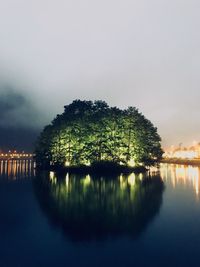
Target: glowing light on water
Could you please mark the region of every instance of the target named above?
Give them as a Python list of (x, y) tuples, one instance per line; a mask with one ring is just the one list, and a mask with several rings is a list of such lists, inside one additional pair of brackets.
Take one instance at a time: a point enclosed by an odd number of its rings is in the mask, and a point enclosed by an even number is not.
[(66, 186), (68, 189), (69, 183), (69, 174), (68, 172), (65, 179)]
[(56, 184), (57, 183), (57, 179), (55, 175), (55, 172), (51, 171), (50, 172), (49, 176), (51, 181)]
[(121, 189), (125, 189), (127, 185), (127, 181), (125, 177), (122, 175), (120, 175), (119, 179), (120, 183), (120, 187)]
[(197, 197), (199, 196), (200, 186), (200, 168), (198, 167), (189, 166), (183, 165), (170, 165), (170, 167), (168, 169), (165, 165), (161, 165), (161, 175), (164, 181), (166, 180), (171, 181), (173, 187), (176, 188), (176, 187), (181, 185), (185, 187), (192, 187), (194, 192)]
[(15, 159), (11, 159), (7, 160), (0, 160), (0, 175), (5, 176), (9, 179), (14, 180), (18, 179), (23, 177), (23, 178), (27, 177), (28, 178), (34, 176), (35, 172), (34, 167), (34, 162), (31, 160), (23, 160), (19, 159), (13, 160)]
[(197, 197), (199, 194), (199, 178), (196, 177), (195, 182), (195, 190)]
[(129, 175), (128, 178), (128, 182), (130, 186), (134, 186), (135, 184), (135, 180), (136, 178), (134, 173), (133, 173)]
[(86, 175), (85, 179), (84, 180), (84, 185), (87, 186), (91, 183), (91, 179), (90, 175)]
[(50, 179), (53, 180), (55, 176), (55, 173), (52, 171), (50, 171)]
[(141, 173), (140, 172), (139, 177), (140, 181), (144, 180), (143, 179), (143, 174)]
[(121, 184), (123, 181), (123, 175), (120, 175), (119, 179)]

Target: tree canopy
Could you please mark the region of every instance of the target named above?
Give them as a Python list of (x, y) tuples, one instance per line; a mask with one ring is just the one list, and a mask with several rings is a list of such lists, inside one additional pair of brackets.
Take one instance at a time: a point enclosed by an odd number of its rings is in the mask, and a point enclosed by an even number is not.
[(64, 111), (61, 115), (57, 115), (50, 125), (46, 126), (39, 136), (36, 147), (36, 161), (40, 166), (54, 165), (58, 164), (68, 166), (89, 165), (94, 162), (105, 161), (110, 161), (125, 165), (135, 166), (140, 164), (149, 165), (158, 160), (162, 157), (161, 139), (157, 132), (157, 128), (134, 107), (130, 107), (124, 110), (114, 107), (109, 107), (107, 103), (103, 101), (86, 101), (76, 100), (64, 107)]

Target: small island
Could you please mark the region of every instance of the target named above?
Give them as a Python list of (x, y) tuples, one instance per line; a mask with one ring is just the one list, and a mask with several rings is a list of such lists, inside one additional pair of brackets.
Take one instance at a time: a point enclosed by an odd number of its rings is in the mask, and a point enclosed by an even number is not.
[(108, 172), (109, 170), (119, 172), (136, 171), (143, 171), (149, 166), (153, 165), (161, 159), (163, 152), (161, 148), (161, 138), (157, 132), (157, 128), (134, 107), (130, 107), (122, 110), (116, 107), (109, 107), (107, 103), (103, 101), (86, 101), (76, 100), (64, 107), (64, 111), (61, 115), (57, 115), (50, 125), (47, 125), (41, 133), (36, 144), (35, 157), (38, 168), (54, 170), (77, 171), (95, 171), (99, 172), (104, 171)]

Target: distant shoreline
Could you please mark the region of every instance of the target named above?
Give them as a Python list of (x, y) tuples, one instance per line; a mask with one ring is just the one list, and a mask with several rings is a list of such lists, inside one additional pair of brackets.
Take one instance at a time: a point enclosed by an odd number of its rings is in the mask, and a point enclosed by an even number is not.
[(162, 163), (172, 164), (185, 165), (200, 166), (200, 159), (185, 159), (169, 158), (171, 159), (167, 158), (165, 159), (163, 159), (159, 162)]

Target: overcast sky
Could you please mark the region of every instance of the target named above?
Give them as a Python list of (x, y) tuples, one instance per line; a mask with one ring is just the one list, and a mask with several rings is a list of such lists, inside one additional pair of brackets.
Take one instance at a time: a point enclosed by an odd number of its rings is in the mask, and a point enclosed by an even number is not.
[(17, 129), (21, 127), (39, 129), (45, 124), (51, 121), (55, 114), (62, 112), (64, 105), (69, 103), (74, 99), (101, 99), (107, 101), (111, 105), (116, 105), (120, 107), (135, 106), (158, 127), (159, 132), (163, 140), (163, 145), (177, 144), (181, 142), (188, 144), (195, 140), (200, 141), (200, 50), (200, 0), (194, 0), (97, 0), (0, 0), (0, 110), (1, 114), (0, 127), (6, 128), (13, 127)]

